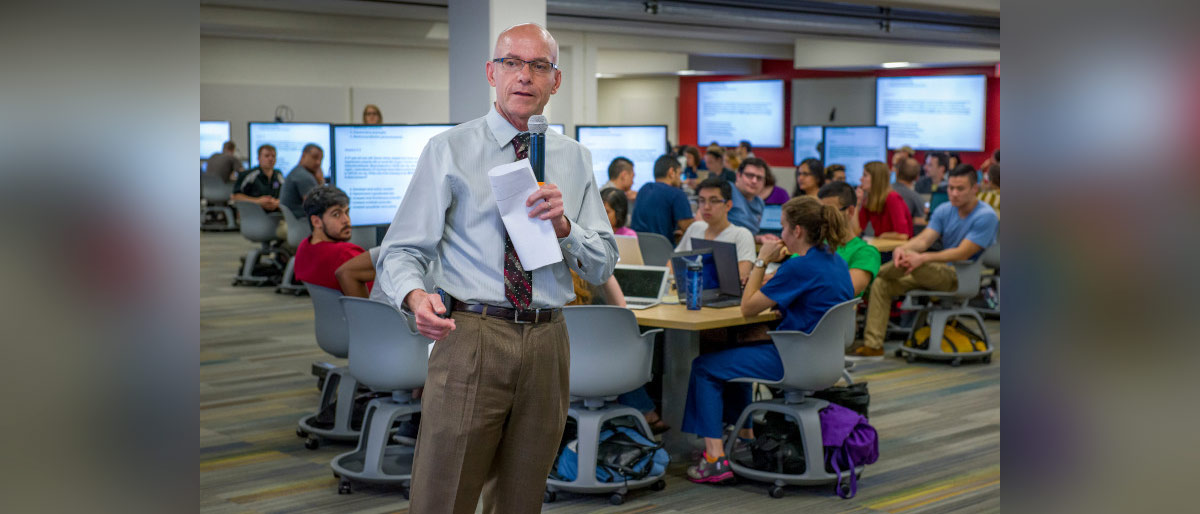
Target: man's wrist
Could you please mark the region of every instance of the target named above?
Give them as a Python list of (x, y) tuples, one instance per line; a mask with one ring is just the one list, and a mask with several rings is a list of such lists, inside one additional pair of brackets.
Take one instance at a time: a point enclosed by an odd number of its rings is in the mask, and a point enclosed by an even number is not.
[(404, 305), (411, 311), (415, 312), (420, 303), (423, 302), (428, 293), (421, 289), (413, 289), (405, 296)]

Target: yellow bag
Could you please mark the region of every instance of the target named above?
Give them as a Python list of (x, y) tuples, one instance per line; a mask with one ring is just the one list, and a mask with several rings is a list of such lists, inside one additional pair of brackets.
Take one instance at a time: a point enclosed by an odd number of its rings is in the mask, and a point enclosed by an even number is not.
[[(946, 325), (943, 332), (943, 338), (941, 344), (941, 350), (945, 353), (962, 353), (987, 351), (987, 345), (981, 336), (961, 324), (956, 320), (951, 320)], [(928, 349), (931, 327), (926, 324), (913, 332), (911, 338), (904, 343), (906, 347), (921, 349)]]

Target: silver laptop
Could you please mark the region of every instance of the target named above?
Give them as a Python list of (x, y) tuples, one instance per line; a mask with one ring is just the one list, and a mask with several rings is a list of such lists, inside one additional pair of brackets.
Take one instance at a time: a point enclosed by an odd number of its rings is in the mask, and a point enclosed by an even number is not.
[(627, 308), (635, 310), (645, 309), (659, 304), (663, 296), (667, 293), (669, 272), (666, 266), (642, 266), (618, 264), (614, 270), (614, 275), (625, 297)]

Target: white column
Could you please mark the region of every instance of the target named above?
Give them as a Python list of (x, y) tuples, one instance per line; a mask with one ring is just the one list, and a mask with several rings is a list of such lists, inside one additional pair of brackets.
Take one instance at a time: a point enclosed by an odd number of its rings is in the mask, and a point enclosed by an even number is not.
[(546, 9), (545, 0), (449, 0), (448, 15), (450, 32), (449, 45), (449, 107), (450, 123), (461, 123), (484, 115), (490, 107), (494, 99), (494, 92), (486, 80), (485, 63), (492, 59), (496, 38), (503, 30), (513, 25), (531, 22), (546, 26)]

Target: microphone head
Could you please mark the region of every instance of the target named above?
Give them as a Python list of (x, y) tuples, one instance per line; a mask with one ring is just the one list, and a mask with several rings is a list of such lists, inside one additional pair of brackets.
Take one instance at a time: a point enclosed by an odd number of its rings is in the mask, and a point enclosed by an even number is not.
[(534, 115), (529, 118), (527, 125), (530, 133), (545, 133), (549, 127), (547, 118), (543, 115)]

